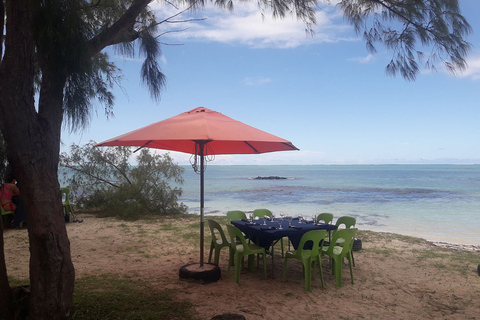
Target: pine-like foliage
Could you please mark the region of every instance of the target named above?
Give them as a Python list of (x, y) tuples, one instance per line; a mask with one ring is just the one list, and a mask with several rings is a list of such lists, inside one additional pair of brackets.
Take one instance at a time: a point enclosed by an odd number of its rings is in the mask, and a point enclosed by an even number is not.
[[(436, 64), (441, 61), (451, 73), (466, 69), (465, 57), (471, 46), (463, 37), (471, 32), (471, 28), (467, 21), (460, 13), (459, 2), (455, 0), (341, 0), (339, 5), (348, 21), (353, 25), (357, 33), (362, 33), (369, 51), (375, 54), (376, 50), (375, 43), (382, 43), (389, 49), (393, 51), (393, 57), (386, 69), (387, 74), (392, 75), (401, 74), (406, 80), (414, 80), (420, 69), (419, 62), (423, 62), (427, 68), (435, 69)], [(421, 49), (428, 50), (427, 53)]]

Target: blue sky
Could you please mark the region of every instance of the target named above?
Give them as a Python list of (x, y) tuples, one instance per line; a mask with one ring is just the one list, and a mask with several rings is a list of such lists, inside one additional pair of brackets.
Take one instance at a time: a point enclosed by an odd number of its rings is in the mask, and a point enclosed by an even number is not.
[[(474, 29), (467, 39), (473, 46), (467, 60), (469, 67), (467, 71), (452, 77), (438, 64), (438, 72), (423, 71), (413, 83), (400, 78), (385, 75), (385, 68), (393, 54), (378, 44), (376, 56), (369, 54), (362, 39), (354, 33), (353, 29), (332, 6), (323, 6), (317, 15), (318, 24), (315, 37), (306, 36), (302, 23), (293, 18), (277, 21), (268, 16), (263, 20), (253, 5), (238, 5), (233, 14), (211, 7), (196, 12), (195, 17), (207, 20), (165, 26), (173, 30), (188, 29), (160, 37), (161, 41), (169, 44), (162, 47), (161, 67), (168, 79), (160, 103), (154, 102), (138, 78), (142, 60), (114, 58), (124, 75), (121, 88), (116, 88), (115, 117), (107, 120), (100, 107), (92, 119), (91, 126), (82, 133), (73, 134), (65, 130), (62, 134), (63, 150), (67, 151), (71, 143), (84, 144), (92, 140), (100, 142), (200, 106), (208, 108), (288, 140), (301, 150), (257, 155), (217, 156), (213, 164), (329, 164), (480, 163), (480, 20), (480, 2), (472, 0), (460, 0), (462, 11)], [(188, 164), (190, 155), (170, 152), (178, 164)], [(161, 7), (162, 13), (173, 14), (173, 8)], [(187, 19), (187, 15), (176, 19)]]

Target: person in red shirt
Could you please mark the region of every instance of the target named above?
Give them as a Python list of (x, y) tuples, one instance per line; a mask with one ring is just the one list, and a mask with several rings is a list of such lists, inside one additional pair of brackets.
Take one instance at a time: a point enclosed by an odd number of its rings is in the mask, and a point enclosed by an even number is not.
[(7, 175), (6, 181), (11, 181), (4, 184), (0, 189), (0, 204), (5, 211), (14, 211), (14, 215), (13, 226), (11, 223), (13, 222), (6, 222), (7, 227), (20, 228), (26, 220), (26, 216), (24, 208), (20, 196), (20, 191), (16, 184), (16, 179), (10, 175)]
[(16, 179), (11, 179), (11, 183), (4, 183), (0, 190), (0, 204), (6, 212), (7, 211), (15, 211), (17, 208), (16, 204), (11, 200), (15, 196), (20, 196), (20, 192), (17, 186), (16, 185)]

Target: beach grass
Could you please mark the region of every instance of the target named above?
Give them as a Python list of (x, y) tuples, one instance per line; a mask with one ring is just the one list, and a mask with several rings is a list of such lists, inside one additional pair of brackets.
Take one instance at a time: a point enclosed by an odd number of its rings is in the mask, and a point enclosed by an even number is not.
[[(98, 275), (89, 275), (78, 278), (75, 283), (74, 301), (75, 309), (73, 320), (109, 320), (113, 319), (132, 320), (155, 320), (162, 319), (167, 320), (188, 319), (195, 320), (199, 318), (193, 307), (192, 303), (188, 301), (180, 301), (175, 293), (170, 290), (160, 290), (151, 284), (151, 279), (141, 279), (136, 276), (131, 276), (115, 274), (103, 274), (99, 273)], [(9, 281), (12, 288), (24, 286), (28, 286), (28, 280), (9, 277)]]
[(149, 283), (149, 279), (140, 279), (123, 275), (109, 274), (100, 274), (98, 275), (91, 275), (77, 279), (74, 296), (75, 312), (73, 319), (78, 320), (97, 319), (95, 320), (111, 319), (140, 320), (152, 320), (163, 319), (167, 320), (182, 319), (198, 319), (198, 318), (191, 303), (187, 301), (179, 301), (176, 297), (174, 293), (168, 290), (160, 290)]

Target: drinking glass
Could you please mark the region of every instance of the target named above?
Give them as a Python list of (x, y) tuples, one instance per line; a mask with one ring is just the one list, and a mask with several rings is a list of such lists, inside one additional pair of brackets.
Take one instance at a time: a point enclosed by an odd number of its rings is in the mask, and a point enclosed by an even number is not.
[(315, 225), (316, 223), (316, 215), (314, 214), (312, 214), (312, 220)]
[(265, 215), (263, 218), (263, 225), (266, 225), (266, 219), (267, 219)]

